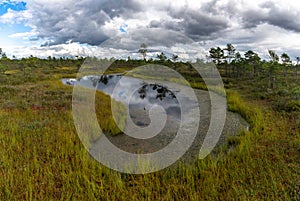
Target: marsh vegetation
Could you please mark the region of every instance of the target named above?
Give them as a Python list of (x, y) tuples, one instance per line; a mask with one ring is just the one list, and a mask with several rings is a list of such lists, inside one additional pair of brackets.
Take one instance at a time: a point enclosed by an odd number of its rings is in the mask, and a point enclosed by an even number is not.
[[(64, 85), (60, 80), (64, 78), (74, 78), (84, 59), (58, 59), (54, 58), (40, 59), (33, 57), (20, 60), (5, 58), (0, 59), (1, 70), (0, 79), (0, 153), (0, 200), (129, 200), (188, 200), (300, 200), (300, 131), (298, 65), (292, 65), (287, 62), (280, 64), (276, 56), (270, 61), (257, 61), (257, 56), (249, 53), (249, 57), (241, 58), (237, 56), (225, 62), (224, 58), (213, 57), (225, 83), (229, 110), (239, 113), (250, 125), (250, 130), (228, 138), (225, 144), (204, 160), (195, 160), (190, 163), (177, 163), (170, 167), (158, 172), (144, 175), (121, 174), (105, 167), (93, 159), (82, 144), (76, 132), (72, 116), (72, 87)], [(148, 61), (142, 60), (118, 60), (113, 63), (107, 74), (124, 72), (140, 65), (150, 63), (158, 63), (175, 69), (189, 81), (194, 88), (205, 89), (204, 83), (188, 62), (172, 61), (164, 58), (159, 60)], [(105, 131), (113, 134), (119, 132), (112, 122), (109, 110), (96, 110), (98, 120), (104, 124)], [(101, 99), (99, 108), (110, 108), (110, 97), (101, 93), (96, 93)]]

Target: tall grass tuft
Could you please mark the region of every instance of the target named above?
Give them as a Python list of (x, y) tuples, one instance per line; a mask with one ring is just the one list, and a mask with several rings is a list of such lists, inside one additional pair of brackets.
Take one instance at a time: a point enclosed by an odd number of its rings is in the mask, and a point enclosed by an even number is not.
[(250, 125), (250, 127), (254, 133), (260, 132), (263, 127), (264, 120), (263, 115), (260, 109), (259, 108), (249, 104), (242, 100), (238, 93), (233, 91), (228, 90), (226, 91), (227, 95), (227, 100), (228, 108), (230, 111), (239, 113)]
[[(113, 135), (121, 134), (125, 127), (126, 121), (127, 110), (125, 105), (122, 103), (110, 98), (110, 96), (106, 95), (101, 92), (97, 91), (95, 97), (95, 105), (96, 113), (100, 127), (101, 127), (104, 133), (107, 133)], [(112, 114), (112, 111), (114, 111), (114, 114)]]

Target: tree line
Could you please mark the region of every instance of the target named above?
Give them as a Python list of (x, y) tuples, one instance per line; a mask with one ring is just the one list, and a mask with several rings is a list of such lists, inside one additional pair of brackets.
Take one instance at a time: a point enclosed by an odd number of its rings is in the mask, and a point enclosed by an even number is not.
[[(225, 48), (215, 47), (210, 48), (209, 53), (207, 56), (207, 62), (213, 62), (218, 68), (222, 76), (226, 78), (234, 78), (238, 79), (268, 77), (269, 83), (269, 87), (273, 88), (276, 79), (280, 76), (286, 77), (293, 75), (297, 82), (299, 79), (299, 69), (300, 57), (295, 57), (295, 66), (293, 63), (291, 58), (287, 53), (283, 53), (279, 56), (274, 50), (268, 50), (269, 56), (269, 60), (267, 61), (262, 59), (257, 53), (250, 49), (243, 54), (235, 50), (237, 49), (232, 44), (228, 43)], [(6, 56), (5, 51), (4, 53), (0, 47), (0, 73), (3, 73), (7, 70), (12, 68), (21, 70), (25, 74), (27, 68), (45, 67), (50, 68), (75, 66), (79, 68), (86, 58), (80, 57), (71, 58), (67, 57), (62, 57), (58, 58), (54, 57), (41, 58), (30, 56), (27, 58), (18, 59), (14, 57), (11, 59)], [(190, 65), (190, 62), (184, 62), (180, 61), (179, 56), (175, 54), (168, 58), (164, 51), (156, 55), (156, 59), (151, 58), (146, 60), (148, 52), (147, 45), (143, 43), (138, 51), (141, 55), (143, 59), (132, 59), (128, 56), (127, 60), (123, 59), (105, 58), (104, 60), (114, 60), (114, 66), (121, 67), (125, 65), (131, 67), (150, 63), (163, 64), (175, 68)], [(97, 60), (98, 58), (94, 57), (90, 59), (94, 59)]]
[(20, 70), (23, 74), (24, 75), (29, 71), (34, 68), (48, 68), (53, 69), (56, 67), (72, 67), (76, 66), (79, 68), (83, 62), (85, 58), (81, 57), (70, 58), (68, 57), (58, 57), (60, 58), (50, 56), (46, 58), (40, 58), (30, 55), (29, 57), (25, 58), (17, 59), (14, 55), (11, 59), (7, 57), (5, 51), (4, 53), (0, 47), (0, 74), (4, 74), (6, 71), (11, 70)]
[(221, 69), (223, 69), (223, 76), (228, 77), (233, 77), (237, 78), (246, 77), (250, 78), (261, 77), (268, 77), (269, 83), (269, 88), (273, 88), (276, 79), (280, 76), (287, 77), (289, 74), (294, 76), (297, 82), (299, 75), (298, 76), (300, 57), (295, 57), (296, 65), (293, 65), (292, 59), (290, 57), (287, 53), (283, 53), (279, 56), (274, 50), (268, 50), (269, 57), (269, 61), (262, 60), (258, 54), (252, 50), (246, 51), (243, 56), (240, 52), (236, 52), (235, 47), (231, 44), (227, 44), (225, 48), (216, 47), (209, 50), (209, 58)]

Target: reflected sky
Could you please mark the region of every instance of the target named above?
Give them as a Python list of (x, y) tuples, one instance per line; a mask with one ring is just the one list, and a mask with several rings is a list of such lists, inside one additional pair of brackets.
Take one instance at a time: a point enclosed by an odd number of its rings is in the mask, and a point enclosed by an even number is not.
[[(170, 115), (176, 119), (180, 121), (181, 113), (180, 106), (178, 101), (176, 97), (176, 92), (171, 91), (166, 87), (156, 83), (152, 83), (146, 82), (140, 79), (116, 74), (117, 75), (104, 75), (100, 76), (92, 75), (82, 77), (80, 80), (70, 79), (62, 79), (63, 83), (69, 85), (78, 85), (93, 89), (97, 88), (97, 90), (101, 91), (106, 94), (111, 96), (114, 100), (120, 101), (128, 105), (130, 113), (134, 110), (138, 109), (147, 112), (154, 106), (159, 106), (163, 107), (167, 115)], [(148, 122), (144, 124), (147, 126)]]

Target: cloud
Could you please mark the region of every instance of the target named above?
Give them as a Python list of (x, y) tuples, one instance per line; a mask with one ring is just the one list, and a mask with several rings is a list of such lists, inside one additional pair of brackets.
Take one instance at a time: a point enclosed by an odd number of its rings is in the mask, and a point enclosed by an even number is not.
[(261, 4), (259, 8), (254, 10), (255, 9), (244, 11), (246, 12), (242, 13), (243, 17), (243, 21), (246, 28), (256, 27), (257, 26), (264, 23), (280, 27), (280, 28), (297, 32), (300, 32), (300, 12), (296, 10), (293, 10), (289, 7), (285, 7), (269, 1), (262, 4)]
[(26, 22), (28, 19), (32, 18), (32, 17), (31, 13), (26, 10), (22, 11), (19, 11), (13, 10), (10, 8), (9, 8), (6, 13), (0, 16), (0, 23), (7, 24), (18, 24)]
[[(53, 57), (72, 57), (81, 56), (85, 57), (89, 56), (92, 57), (94, 56), (104, 58), (118, 57), (123, 56), (123, 58), (127, 58), (130, 54), (126, 51), (117, 49), (110, 48), (110, 49), (98, 47), (94, 46), (82, 45), (78, 43), (70, 43), (68, 44), (63, 44), (48, 46), (40, 47), (42, 46), (32, 46), (28, 47), (24, 46), (10, 46), (5, 48), (4, 50), (5, 52), (9, 52), (8, 56), (12, 56), (13, 55), (17, 57), (18, 58), (27, 57), (31, 55), (36, 56), (41, 58), (45, 58), (49, 56)], [(26, 51), (23, 50), (26, 49)]]
[(15, 33), (8, 36), (10, 38), (22, 38), (26, 40), (31, 40), (32, 38), (36, 38), (37, 33), (36, 30), (32, 30), (34, 29), (30, 30), (32, 31), (26, 32)]
[(228, 22), (221, 16), (210, 16), (206, 13), (193, 10), (185, 9), (184, 8), (176, 11), (170, 9), (168, 13), (172, 20), (168, 21), (164, 20), (158, 21), (153, 21), (150, 23), (150, 27), (161, 27), (170, 30), (178, 31), (185, 34), (191, 38), (196, 39), (194, 40), (199, 40), (211, 37), (214, 34), (225, 29), (229, 26)]
[[(182, 34), (196, 40), (208, 38), (213, 34), (223, 29), (227, 28), (228, 24), (221, 16), (207, 16), (205, 12), (200, 13), (195, 10), (178, 7), (174, 11), (172, 7), (168, 7), (167, 4), (162, 6), (147, 2), (143, 4), (137, 1), (131, 0), (127, 1), (123, 0), (103, 1), (83, 0), (85, 1), (74, 2), (69, 0), (52, 2), (41, 0), (43, 1), (28, 1), (28, 17), (26, 23), (38, 30), (37, 37), (46, 41), (42, 46), (49, 46), (67, 43), (69, 41), (92, 45), (99, 45), (110, 38), (118, 37), (120, 31), (126, 31), (122, 25), (119, 25), (115, 22), (122, 21), (130, 21), (137, 22), (128, 30), (132, 39), (142, 41), (138, 39), (145, 37), (144, 41), (149, 41), (149, 45), (160, 45), (161, 43), (168, 46), (181, 40), (179, 35)], [(23, 21), (25, 12), (14, 12), (12, 11), (3, 18), (4, 22)], [(166, 33), (172, 32), (171, 37)], [(162, 19), (165, 15), (168, 19)], [(179, 34), (174, 34), (175, 30)], [(127, 49), (131, 49), (131, 44)], [(159, 33), (156, 32), (160, 28)]]
[[(211, 47), (224, 45), (229, 42), (235, 45), (242, 51), (250, 48), (262, 52), (264, 47), (273, 48), (280, 46), (284, 49), (290, 48), (295, 52), (297, 42), (288, 40), (290, 35), (293, 39), (299, 37), (300, 29), (300, 11), (292, 0), (278, 0), (274, 1), (258, 0), (251, 1), (237, 0), (204, 0), (200, 1), (192, 0), (179, 1), (165, 0), (147, 0), (143, 1), (133, 0), (83, 0), (79, 1), (71, 0), (27, 0), (27, 10), (19, 11), (10, 10), (0, 18), (0, 22), (9, 24), (18, 23), (24, 23), (28, 26), (32, 27), (33, 31), (26, 33), (15, 33), (10, 37), (20, 37), (28, 40), (33, 43), (38, 52), (44, 51), (51, 55), (55, 51), (63, 55), (90, 54), (94, 50), (96, 55), (102, 55), (96, 51), (110, 52), (118, 52), (124, 55), (132, 53), (138, 55), (137, 51), (141, 43), (147, 43), (149, 49), (167, 51), (180, 53), (184, 58), (188, 58), (203, 55), (203, 50)], [(37, 42), (40, 42), (41, 47), (36, 47)], [(284, 38), (284, 43), (277, 39)], [(78, 48), (78, 53), (73, 48)]]
[(103, 43), (100, 45), (103, 47), (130, 50), (130, 51), (139, 49), (141, 44), (144, 43), (151, 47), (160, 46), (169, 47), (169, 48), (175, 45), (176, 44), (182, 44), (191, 43), (194, 41), (193, 40), (184, 35), (179, 32), (174, 31), (161, 28), (141, 28), (136, 30), (135, 30), (133, 34), (120, 35), (115, 37), (113, 37), (107, 40)]
[(98, 45), (109, 38), (111, 35), (115, 35), (117, 33), (117, 29), (113, 30), (106, 28), (106, 24), (110, 23), (114, 18), (118, 18), (122, 16), (129, 16), (133, 13), (138, 12), (141, 8), (138, 2), (131, 0), (127, 1), (123, 0), (114, 0), (110, 1), (106, 0), (102, 1), (85, 0), (81, 1), (58, 1), (54, 3), (51, 1), (33, 1), (28, 3), (28, 7), (31, 12), (32, 17), (28, 20), (32, 27), (37, 27), (38, 31), (38, 37), (48, 41), (44, 44), (49, 46), (66, 43), (68, 41), (91, 44), (89, 45)]
[(0, 16), (6, 13), (9, 9), (17, 11), (24, 10), (26, 10), (26, 3), (23, 1), (19, 1), (3, 0), (5, 1), (0, 1)]

